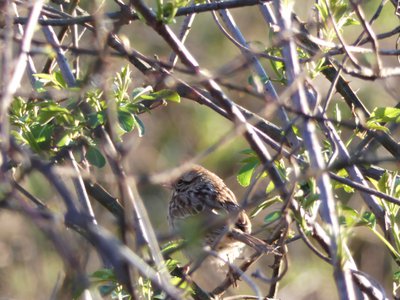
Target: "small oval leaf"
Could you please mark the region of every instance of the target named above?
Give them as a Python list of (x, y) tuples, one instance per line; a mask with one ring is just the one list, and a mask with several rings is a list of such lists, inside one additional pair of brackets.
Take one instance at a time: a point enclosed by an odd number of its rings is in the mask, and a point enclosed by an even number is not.
[(89, 146), (88, 148), (85, 156), (89, 163), (99, 168), (105, 167), (106, 161), (104, 157), (100, 151), (95, 147), (93, 146)]
[(134, 128), (135, 122), (133, 115), (129, 112), (124, 110), (119, 110), (118, 113), (118, 120), (121, 127), (125, 132), (130, 132)]

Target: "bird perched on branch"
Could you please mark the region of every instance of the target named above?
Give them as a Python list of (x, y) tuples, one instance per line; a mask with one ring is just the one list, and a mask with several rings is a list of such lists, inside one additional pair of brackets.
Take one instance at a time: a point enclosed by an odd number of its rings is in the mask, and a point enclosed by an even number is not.
[[(224, 264), (223, 259), (231, 262), (240, 255), (242, 248), (247, 244), (259, 251), (260, 247), (268, 246), (262, 241), (250, 235), (252, 226), (249, 218), (245, 212), (239, 205), (233, 192), (227, 187), (222, 179), (210, 171), (200, 166), (195, 166), (184, 173), (171, 184), (173, 192), (172, 197), (169, 203), (168, 219), (173, 230), (182, 234), (186, 239), (196, 240), (202, 246), (209, 246), (218, 253), (223, 260), (217, 258), (217, 263)], [(265, 252), (271, 249), (267, 247)]]

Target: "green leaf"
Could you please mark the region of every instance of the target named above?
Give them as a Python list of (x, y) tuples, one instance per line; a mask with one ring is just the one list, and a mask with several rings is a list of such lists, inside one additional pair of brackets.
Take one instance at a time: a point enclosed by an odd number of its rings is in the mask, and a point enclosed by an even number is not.
[(43, 105), (40, 109), (38, 115), (38, 122), (42, 124), (45, 124), (49, 122), (53, 119), (64, 115), (68, 116), (72, 113), (69, 110), (54, 103), (49, 102), (47, 103), (43, 103)]
[[(117, 288), (119, 287), (118, 284), (114, 283), (104, 283), (104, 284), (98, 287), (100, 294), (104, 297), (109, 295), (114, 292), (115, 292), (116, 296), (117, 295), (121, 293), (120, 291), (116, 291)], [(73, 298), (75, 299), (79, 298), (77, 297)]]
[[(282, 84), (286, 84), (285, 68), (284, 63), (280, 61), (270, 60), (269, 61), (271, 66), (275, 74), (278, 78), (275, 80)], [(273, 47), (266, 50), (267, 54), (273, 55), (278, 57), (282, 57), (282, 54), (279, 48)]]
[[(336, 189), (343, 188), (344, 191), (348, 193), (354, 193), (354, 188), (351, 187), (345, 184), (340, 182), (334, 181), (334, 188)], [(348, 176), (348, 171), (347, 173), (346, 169), (342, 169), (336, 174), (339, 176), (347, 178)]]
[(268, 194), (270, 193), (275, 189), (275, 185), (273, 181), (270, 181), (268, 184), (268, 185), (266, 189), (266, 193)]
[(41, 111), (44, 111), (58, 113), (64, 113), (69, 114), (70, 112), (69, 110), (63, 107), (62, 107), (55, 103), (51, 103), (51, 102), (45, 106), (41, 108)]
[(358, 225), (366, 225), (371, 228), (375, 228), (376, 224), (376, 219), (375, 215), (371, 212), (365, 212), (362, 216), (361, 220), (359, 221)]
[(163, 18), (165, 23), (167, 24), (172, 23), (176, 14), (178, 10), (178, 7), (173, 3), (169, 2), (165, 4), (164, 3), (163, 10), (164, 18)]
[(187, 5), (188, 1), (186, 0), (171, 0), (166, 3), (163, 3), (163, 1), (159, 0), (157, 2), (157, 20), (162, 21), (162, 22), (167, 24), (171, 23), (175, 21), (174, 18), (178, 9), (183, 6)]
[(320, 195), (317, 193), (309, 193), (304, 199), (302, 202), (303, 206), (306, 208), (308, 208), (312, 206), (315, 202), (316, 201), (320, 199)]
[(145, 131), (144, 125), (142, 121), (140, 120), (138, 116), (134, 115), (133, 115), (135, 126), (136, 127), (138, 131), (139, 137), (142, 137), (144, 135)]
[(163, 14), (163, 1), (161, 0), (156, 0), (157, 7), (156, 14), (157, 21), (161, 21), (162, 22), (164, 17)]
[(280, 218), (282, 214), (281, 211), (273, 211), (264, 218), (264, 223), (268, 225), (269, 224), (273, 223), (274, 222)]
[(27, 144), (31, 147), (34, 152), (40, 152), (41, 150), (41, 149), (37, 142), (35, 137), (29, 129), (30, 128), (24, 128), (23, 132), (22, 130), (21, 136), (26, 143)]
[(51, 140), (54, 128), (54, 125), (50, 124), (45, 124), (43, 127), (40, 123), (36, 125), (32, 126), (30, 131), (36, 142), (42, 150), (43, 150), (47, 149), (50, 145), (51, 144)]
[(87, 116), (87, 125), (91, 128), (95, 128), (99, 126), (104, 124), (105, 120), (105, 112), (103, 111), (100, 112), (92, 113)]
[(43, 124), (43, 125), (48, 123), (55, 118), (55, 117), (57, 113), (56, 113), (49, 111), (44, 111), (40, 112), (37, 119), (39, 123)]
[(113, 270), (111, 269), (103, 268), (93, 272), (89, 277), (96, 278), (103, 280), (115, 280), (116, 278)]
[(148, 86), (144, 87), (139, 87), (135, 88), (131, 94), (132, 99), (135, 100), (145, 94), (153, 91), (153, 90), (152, 86)]
[[(118, 283), (115, 275), (113, 270), (104, 268), (98, 270), (94, 272), (90, 275), (91, 279), (91, 282), (96, 284), (99, 285), (98, 287), (100, 294), (104, 297), (111, 294), (113, 292), (119, 293), (121, 292), (116, 290), (120, 287)], [(75, 299), (78, 298), (81, 293), (79, 293)]]
[(101, 168), (105, 166), (106, 162), (105, 158), (104, 157), (97, 147), (93, 146), (89, 146), (88, 148), (85, 156), (89, 163), (96, 167)]
[(315, 6), (318, 10), (321, 15), (321, 17), (323, 21), (327, 20), (329, 14), (327, 6), (323, 2), (320, 4), (315, 4)]
[(42, 73), (40, 73), (32, 75), (38, 79), (40, 79), (44, 82), (52, 82), (54, 80), (54, 76), (50, 74)]
[(394, 273), (393, 276), (393, 281), (400, 282), (400, 271), (398, 271)]
[(101, 111), (105, 110), (106, 106), (106, 104), (104, 100), (102, 99), (103, 93), (102, 91), (94, 89), (95, 90), (91, 90), (87, 91), (86, 96), (85, 94), (86, 99), (85, 100), (93, 107), (94, 111)]
[(378, 187), (377, 185), (378, 190), (384, 193), (389, 194), (390, 178), (390, 176), (388, 172), (386, 170), (383, 175), (381, 177), (378, 182)]
[(177, 251), (181, 248), (184, 241), (182, 240), (175, 240), (170, 242), (169, 242), (162, 246), (161, 252), (166, 256)]
[(67, 88), (68, 87), (61, 73), (62, 72), (56, 71), (58, 72), (54, 72), (54, 80), (56, 84), (64, 88)]
[(179, 94), (175, 91), (169, 90), (163, 90), (159, 92), (158, 92), (161, 98), (163, 98), (165, 100), (173, 102), (180, 103), (181, 99)]
[[(59, 89), (63, 88), (67, 88), (67, 85), (61, 73), (62, 72), (57, 71), (50, 74), (41, 73), (37, 74), (33, 74), (35, 75), (33, 76), (37, 78), (39, 82), (43, 84), (43, 86), (50, 86)], [(39, 83), (38, 88), (41, 89), (42, 87)]]
[(121, 109), (118, 112), (118, 120), (121, 127), (125, 132), (130, 132), (134, 128), (135, 122), (133, 115), (129, 112), (125, 110)]
[(347, 10), (347, 5), (343, 4), (339, 5), (337, 5), (334, 10), (334, 17), (336, 22), (340, 20), (345, 14)]
[(245, 149), (240, 151), (241, 154), (252, 155), (254, 156), (255, 155), (254, 151), (250, 148)]
[(72, 140), (69, 132), (65, 132), (61, 138), (59, 140), (56, 145), (58, 147), (63, 147), (70, 144)]
[(350, 207), (346, 206), (341, 206), (339, 219), (339, 223), (348, 227), (354, 226), (359, 220), (360, 218), (359, 213), (354, 209)]
[(19, 143), (25, 144), (29, 144), (29, 142), (23, 134), (17, 131), (13, 130), (12, 129), (11, 134)]
[(22, 117), (25, 113), (26, 108), (26, 104), (25, 100), (21, 97), (15, 97), (10, 106), (10, 114), (18, 117)]
[[(173, 276), (171, 280), (171, 283), (175, 286), (176, 286), (185, 291), (185, 293), (192, 293), (194, 292), (190, 285), (186, 280), (182, 280), (182, 278), (175, 276)], [(152, 298), (157, 299), (165, 299), (165, 295), (163, 294), (161, 295), (156, 295)]]
[(373, 130), (382, 131), (386, 133), (390, 133), (390, 130), (385, 126), (379, 124), (379, 123), (372, 120), (369, 120), (368, 122), (367, 120), (366, 127), (369, 129)]
[(237, 180), (241, 186), (246, 187), (250, 185), (253, 174), (256, 167), (258, 166), (259, 162), (257, 159), (253, 159), (253, 160), (249, 162), (242, 166), (238, 173), (237, 178)]
[(400, 121), (400, 110), (399, 108), (389, 107), (378, 107), (373, 111), (370, 117), (370, 119), (378, 122), (392, 122), (399, 123)]
[(281, 177), (282, 178), (286, 180), (284, 181), (288, 181), (289, 180), (288, 175), (287, 173), (289, 169), (286, 167), (283, 159), (279, 159), (281, 160), (275, 160), (274, 163)]
[(179, 268), (179, 261), (175, 260), (176, 259), (169, 258), (168, 260), (167, 258), (165, 262), (168, 270), (170, 272), (174, 271), (178, 266)]
[(143, 100), (155, 100), (162, 99), (173, 102), (179, 103), (180, 101), (180, 96), (176, 91), (164, 89), (159, 91), (150, 93), (146, 95), (142, 95), (139, 97)]
[(257, 206), (251, 213), (250, 216), (252, 218), (256, 216), (263, 210), (267, 208), (273, 204), (278, 202), (282, 202), (280, 198), (281, 197), (275, 196), (277, 197), (274, 197), (265, 201), (264, 201), (258, 205)]
[(357, 19), (350, 17), (349, 16), (343, 24), (343, 26), (358, 25), (360, 25), (360, 23)]
[(144, 297), (144, 299), (152, 299), (153, 295), (153, 291), (151, 283), (147, 278), (142, 278), (144, 277), (140, 276), (137, 283), (138, 283), (139, 289), (142, 294)]
[(129, 64), (128, 66), (123, 67), (119, 73), (117, 73), (114, 79), (114, 83), (116, 87), (114, 94), (116, 102), (130, 101), (129, 100), (129, 96), (128, 91), (131, 81), (131, 72), (129, 68)]

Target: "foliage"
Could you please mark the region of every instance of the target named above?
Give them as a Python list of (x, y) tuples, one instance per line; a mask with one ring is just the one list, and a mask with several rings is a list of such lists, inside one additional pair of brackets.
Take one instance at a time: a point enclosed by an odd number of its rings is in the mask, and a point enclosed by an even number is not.
[[(100, 168), (104, 166), (106, 161), (100, 150), (95, 132), (97, 127), (108, 126), (113, 107), (107, 103), (105, 95), (101, 90), (93, 86), (81, 99), (77, 97), (58, 101), (48, 98), (27, 101), (20, 97), (16, 97), (9, 108), (10, 122), (14, 126), (11, 133), (20, 143), (28, 145), (33, 151), (49, 157), (53, 157), (67, 146), (73, 147), (81, 142), (88, 147), (85, 156), (89, 163)], [(144, 135), (144, 125), (138, 115), (147, 110), (143, 102), (161, 99), (174, 102), (180, 102), (180, 97), (175, 91), (167, 90), (153, 91), (151, 87), (136, 88), (131, 91), (131, 74), (129, 66), (125, 66), (114, 78), (114, 89), (112, 97), (115, 102), (118, 121), (118, 127), (114, 128), (117, 133), (117, 138), (121, 141), (124, 134), (137, 130), (139, 137)], [(69, 89), (59, 71), (51, 74), (35, 74), (39, 87), (37, 91), (44, 94), (52, 89), (61, 89), (65, 91)], [(72, 93), (76, 88), (71, 88)]]
[(320, 14), (322, 22), (323, 28), (323, 34), (328, 41), (332, 41), (336, 36), (335, 30), (332, 26), (328, 26), (331, 24), (330, 20), (331, 16), (336, 25), (338, 30), (342, 33), (346, 26), (353, 25), (359, 25), (359, 22), (354, 17), (354, 11), (348, 1), (340, 0), (324, 0), (315, 6)]

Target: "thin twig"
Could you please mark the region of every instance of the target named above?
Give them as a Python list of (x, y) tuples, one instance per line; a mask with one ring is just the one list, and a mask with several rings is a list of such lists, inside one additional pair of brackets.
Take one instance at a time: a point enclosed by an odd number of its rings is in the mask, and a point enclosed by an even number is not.
[(361, 24), (369, 37), (371, 41), (373, 50), (376, 58), (376, 68), (374, 71), (379, 75), (382, 68), (382, 64), (381, 60), (379, 56), (379, 44), (376, 36), (369, 22), (367, 22), (364, 14), (359, 4), (359, 2), (356, 3), (354, 0), (350, 0), (351, 3), (357, 15), (361, 22)]

